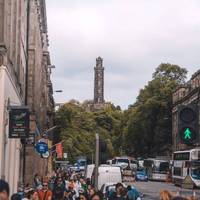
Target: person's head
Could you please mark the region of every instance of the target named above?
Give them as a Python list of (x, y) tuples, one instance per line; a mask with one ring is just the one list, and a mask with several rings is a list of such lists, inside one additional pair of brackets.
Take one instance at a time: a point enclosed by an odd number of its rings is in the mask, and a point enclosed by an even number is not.
[(127, 188), (128, 192), (129, 191), (132, 189), (130, 185), (128, 185)]
[(9, 192), (9, 187), (8, 183), (3, 180), (0, 180), (0, 199), (3, 200), (8, 200), (9, 198), (9, 194), (10, 190)]
[(88, 192), (90, 196), (93, 196), (95, 194), (95, 190), (94, 187), (90, 186), (92, 187), (88, 188)]
[(43, 188), (42, 189), (46, 191), (47, 189), (48, 191), (48, 182), (47, 181), (43, 181), (43, 185), (42, 183)]
[(100, 195), (97, 193), (95, 193), (91, 198), (91, 200), (101, 200), (102, 199)]
[(11, 196), (11, 200), (21, 200), (21, 196), (18, 194), (16, 193)]
[(172, 195), (169, 191), (165, 190), (164, 190), (160, 192), (160, 199), (163, 200), (172, 200), (173, 196)]
[(121, 194), (123, 190), (123, 188), (124, 188), (122, 183), (117, 183), (116, 186), (116, 190), (117, 194)]
[(86, 194), (82, 193), (79, 195), (79, 199), (82, 200), (87, 200), (88, 198)]

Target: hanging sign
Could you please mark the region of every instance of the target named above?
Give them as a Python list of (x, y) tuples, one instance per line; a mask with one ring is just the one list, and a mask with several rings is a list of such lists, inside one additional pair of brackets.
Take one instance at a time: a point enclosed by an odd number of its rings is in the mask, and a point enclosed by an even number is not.
[(11, 107), (9, 113), (9, 138), (27, 138), (29, 135), (29, 115), (30, 117), (29, 109), (26, 107), (22, 107), (18, 106), (20, 107)]
[(39, 142), (35, 145), (37, 146), (35, 147), (37, 152), (40, 154), (44, 154), (48, 152), (48, 147), (47, 143), (43, 142)]

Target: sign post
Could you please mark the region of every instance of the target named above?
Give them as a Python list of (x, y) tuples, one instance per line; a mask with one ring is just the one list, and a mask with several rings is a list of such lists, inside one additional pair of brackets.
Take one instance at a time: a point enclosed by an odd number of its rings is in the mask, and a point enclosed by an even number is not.
[(27, 107), (23, 107), (19, 106), (20, 107), (12, 107), (10, 108), (9, 117), (9, 138), (24, 138), (24, 139), (28, 137), (29, 133), (29, 121), (30, 123), (29, 115), (30, 117), (29, 109)]

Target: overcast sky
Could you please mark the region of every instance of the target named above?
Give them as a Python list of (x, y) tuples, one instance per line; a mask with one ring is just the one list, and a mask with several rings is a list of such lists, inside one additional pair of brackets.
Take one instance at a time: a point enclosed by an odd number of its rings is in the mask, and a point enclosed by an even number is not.
[(140, 89), (144, 87), (151, 78), (154, 70), (161, 62), (167, 62), (185, 67), (189, 70), (189, 76), (199, 68), (200, 64), (200, 0), (46, 0), (48, 20), (48, 30), (49, 34), (51, 58), (52, 62), (56, 67), (52, 74), (54, 90), (58, 89), (62, 89), (64, 93), (58, 93), (54, 95), (56, 102), (65, 102), (71, 99), (76, 99), (80, 101), (87, 99), (93, 99), (93, 73), (96, 57), (100, 56), (104, 58), (105, 76), (105, 99), (125, 108), (130, 104), (134, 103)]

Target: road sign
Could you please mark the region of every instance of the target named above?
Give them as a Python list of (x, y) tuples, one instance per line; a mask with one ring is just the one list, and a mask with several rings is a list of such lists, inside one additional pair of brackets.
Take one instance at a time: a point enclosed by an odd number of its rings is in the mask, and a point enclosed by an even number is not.
[(48, 158), (50, 155), (48, 150), (46, 153), (41, 154), (43, 158)]
[(44, 154), (48, 152), (48, 147), (47, 143), (43, 142), (40, 142), (36, 144), (36, 151), (40, 154)]
[(29, 109), (27, 107), (23, 107), (19, 106), (20, 107), (11, 107), (9, 113), (9, 138), (27, 138), (29, 134), (29, 114), (30, 116)]

